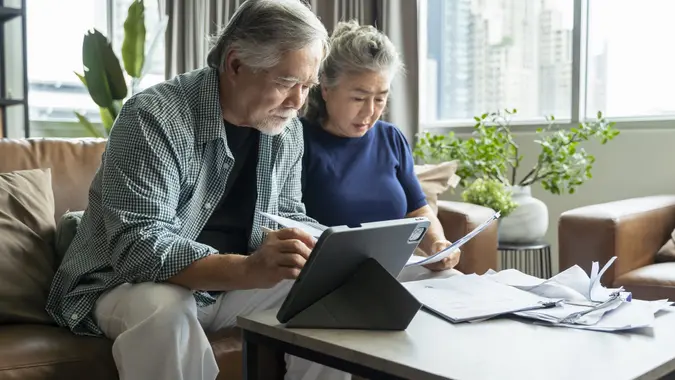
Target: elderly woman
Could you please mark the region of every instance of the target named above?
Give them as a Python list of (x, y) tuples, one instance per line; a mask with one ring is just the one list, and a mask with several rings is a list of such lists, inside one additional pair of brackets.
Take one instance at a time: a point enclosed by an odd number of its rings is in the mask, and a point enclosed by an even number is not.
[[(303, 198), (308, 215), (324, 225), (357, 225), (362, 223), (412, 217), (427, 217), (432, 224), (419, 246), (428, 256), (450, 245), (437, 217), (429, 206), (415, 174), (412, 153), (406, 139), (395, 125), (379, 120), (386, 106), (392, 80), (404, 67), (394, 46), (386, 36), (375, 28), (351, 21), (338, 23), (331, 37), (331, 50), (320, 71), (320, 85), (311, 89), (303, 118), (305, 149), (303, 168)], [(440, 262), (427, 265), (428, 269), (440, 271), (454, 267), (459, 262), (459, 252)]]

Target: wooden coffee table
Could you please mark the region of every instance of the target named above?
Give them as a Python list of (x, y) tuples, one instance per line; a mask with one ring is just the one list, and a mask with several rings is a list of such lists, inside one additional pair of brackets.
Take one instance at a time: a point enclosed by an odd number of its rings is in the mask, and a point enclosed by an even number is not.
[(276, 319), (276, 310), (269, 310), (238, 318), (238, 325), (243, 329), (244, 347), (244, 369), (247, 379), (269, 379), (282, 378), (284, 369), (284, 353), (295, 355), (370, 379), (460, 379), (464, 380), (503, 379), (595, 379), (662, 379), (675, 372), (675, 312), (668, 311), (659, 312), (654, 329), (640, 333), (605, 333), (544, 326), (510, 319), (497, 319), (478, 323), (450, 324), (424, 311), (418, 313), (405, 332), (307, 329), (286, 329)]

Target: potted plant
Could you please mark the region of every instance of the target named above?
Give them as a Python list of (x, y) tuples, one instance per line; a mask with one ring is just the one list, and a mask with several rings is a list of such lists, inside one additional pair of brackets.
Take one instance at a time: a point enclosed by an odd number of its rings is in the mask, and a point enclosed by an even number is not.
[[(92, 124), (82, 113), (74, 112), (80, 122), (92, 136), (97, 137), (107, 138), (124, 101), (129, 95), (128, 88), (131, 88), (131, 94), (137, 93), (140, 83), (151, 67), (151, 56), (162, 40), (167, 24), (167, 19), (163, 18), (159, 25), (152, 35), (152, 42), (146, 51), (145, 5), (143, 0), (134, 0), (130, 6), (124, 24), (124, 37), (121, 48), (121, 54), (124, 67), (124, 73), (119, 60), (113, 51), (111, 43), (100, 31), (93, 29), (85, 34), (82, 47), (83, 59), (83, 74), (75, 73), (87, 89), (91, 98), (99, 108), (103, 129)], [(128, 85), (124, 74), (130, 78)]]
[(566, 128), (557, 124), (553, 116), (547, 117), (547, 126), (536, 130), (535, 142), (540, 145), (541, 150), (534, 165), (521, 174), (521, 163), (523, 158), (510, 127), (511, 116), (518, 112), (514, 109), (487, 113), (474, 118), (476, 122), (471, 136), (464, 138), (457, 137), (453, 132), (443, 135), (426, 132), (421, 134), (414, 151), (415, 157), (425, 162), (433, 162), (452, 159), (460, 161), (457, 173), (461, 178), (459, 185), (465, 189), (462, 195), (465, 201), (482, 205), (501, 211), (500, 230), (500, 241), (507, 242), (529, 243), (542, 239), (548, 228), (548, 209), (544, 203), (531, 195), (531, 186), (537, 183), (552, 194), (571, 194), (590, 177), (595, 158), (580, 145), (586, 141), (597, 138), (603, 145), (620, 134), (614, 127), (614, 122), (608, 122), (599, 111), (595, 120), (584, 122), (573, 128)]

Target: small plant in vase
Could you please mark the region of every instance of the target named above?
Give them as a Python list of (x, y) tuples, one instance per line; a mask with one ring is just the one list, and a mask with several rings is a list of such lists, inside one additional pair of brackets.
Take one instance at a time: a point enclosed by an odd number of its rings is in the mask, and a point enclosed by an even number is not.
[(506, 217), (516, 209), (517, 205), (512, 198), (512, 191), (500, 181), (486, 177), (484, 178), (478, 178), (471, 182), (468, 186), (462, 193), (462, 199), (466, 202), (483, 206), (500, 211), (501, 217)]
[(552, 194), (572, 194), (590, 177), (595, 158), (580, 145), (584, 142), (595, 138), (604, 144), (620, 134), (609, 121), (599, 111), (595, 120), (582, 123), (573, 128), (564, 128), (557, 124), (553, 116), (547, 117), (547, 126), (536, 131), (535, 141), (541, 149), (534, 164), (520, 177), (523, 155), (513, 136), (510, 126), (511, 117), (518, 111), (514, 109), (488, 113), (475, 117), (476, 122), (472, 135), (462, 139), (452, 132), (445, 135), (426, 133), (422, 134), (414, 152), (415, 156), (423, 161), (459, 160), (457, 175), (461, 177), (460, 186), (464, 188), (463, 197), (465, 201), (486, 206), (501, 211), (500, 230), (500, 240), (511, 242), (531, 242), (541, 239), (548, 228), (548, 210), (545, 204), (531, 195), (531, 186), (537, 183)]

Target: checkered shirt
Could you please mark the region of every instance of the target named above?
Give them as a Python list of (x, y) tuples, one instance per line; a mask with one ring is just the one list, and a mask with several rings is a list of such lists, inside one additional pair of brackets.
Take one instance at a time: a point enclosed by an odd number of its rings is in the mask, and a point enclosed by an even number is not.
[[(92, 317), (95, 302), (105, 291), (124, 283), (157, 282), (165, 281), (198, 259), (217, 253), (215, 249), (195, 241), (217, 205), (224, 190), (234, 159), (228, 147), (219, 101), (218, 75), (214, 69), (204, 68), (180, 75), (135, 95), (125, 102), (110, 134), (101, 164), (91, 184), (88, 204), (77, 232), (53, 280), (46, 309), (59, 325), (70, 328), (75, 334), (100, 336), (102, 332)], [(260, 135), (257, 174), (257, 194), (256, 209), (310, 223), (301, 200), (301, 168), (303, 149), (302, 124), (294, 118), (279, 136)], [(255, 213), (249, 245), (252, 252), (261, 244), (263, 237), (261, 226), (278, 227)], [(208, 292), (194, 291), (198, 307), (210, 304), (216, 300)]]

